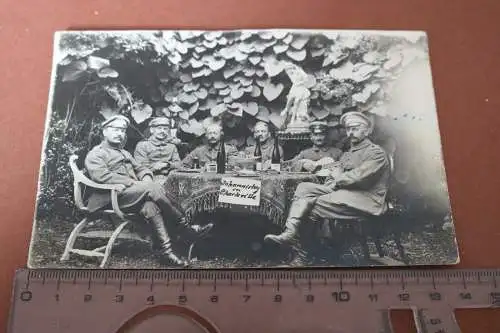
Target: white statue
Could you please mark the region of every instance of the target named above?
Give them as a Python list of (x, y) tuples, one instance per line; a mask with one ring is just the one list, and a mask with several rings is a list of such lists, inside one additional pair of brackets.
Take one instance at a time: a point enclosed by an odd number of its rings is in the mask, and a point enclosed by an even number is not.
[(309, 103), (311, 94), (309, 89), (310, 81), (308, 74), (303, 71), (301, 67), (289, 62), (285, 62), (285, 71), (292, 81), (292, 85), (289, 92), (286, 105), (281, 113), (281, 117), (285, 117), (283, 127), (289, 130), (293, 131), (293, 129), (302, 130), (308, 127), (310, 119), (308, 112)]

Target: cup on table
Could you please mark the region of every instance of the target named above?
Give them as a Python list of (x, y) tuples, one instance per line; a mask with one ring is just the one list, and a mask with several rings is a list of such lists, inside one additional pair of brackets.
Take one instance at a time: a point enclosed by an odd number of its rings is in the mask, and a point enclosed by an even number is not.
[(217, 164), (212, 162), (209, 162), (205, 164), (205, 171), (207, 172), (211, 172), (209, 173), (215, 172), (213, 173), (217, 172)]
[(194, 157), (193, 160), (193, 168), (196, 169), (200, 169), (200, 162), (198, 157)]

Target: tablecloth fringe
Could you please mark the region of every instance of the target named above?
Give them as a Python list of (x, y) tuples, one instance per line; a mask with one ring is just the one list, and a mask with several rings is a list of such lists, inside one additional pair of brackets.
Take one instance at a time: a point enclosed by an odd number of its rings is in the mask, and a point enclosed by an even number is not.
[[(194, 197), (190, 200), (185, 211), (185, 217), (190, 223), (196, 215), (203, 212), (213, 212), (218, 208), (231, 208), (230, 204), (218, 202), (218, 191), (210, 191)], [(245, 206), (245, 210), (251, 213), (257, 213), (265, 216), (271, 220), (276, 225), (282, 227), (284, 226), (284, 210), (269, 199), (261, 196), (260, 206)]]

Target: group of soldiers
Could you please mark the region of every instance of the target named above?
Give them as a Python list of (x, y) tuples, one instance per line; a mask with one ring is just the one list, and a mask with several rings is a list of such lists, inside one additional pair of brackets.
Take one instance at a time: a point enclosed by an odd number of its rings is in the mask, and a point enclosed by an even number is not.
[[(185, 261), (174, 253), (165, 221), (181, 227), (194, 237), (205, 234), (211, 230), (213, 225), (191, 225), (187, 223), (182, 212), (178, 210), (168, 198), (159, 180), (173, 170), (183, 168), (203, 168), (208, 164), (216, 161), (222, 135), (222, 128), (217, 124), (208, 125), (205, 134), (206, 143), (196, 148), (181, 159), (170, 134), (170, 119), (161, 117), (152, 119), (149, 124), (150, 136), (136, 145), (133, 155), (124, 148), (129, 119), (121, 115), (114, 115), (102, 123), (103, 141), (88, 153), (85, 160), (85, 168), (89, 177), (97, 183), (115, 184), (118, 188), (118, 199), (120, 207), (125, 211), (138, 212), (152, 229), (163, 259), (169, 265), (188, 265)], [(341, 117), (340, 123), (344, 128), (350, 144), (348, 150), (344, 152), (327, 141), (328, 124), (321, 122), (310, 123), (312, 147), (304, 150), (289, 161), (294, 171), (326, 171), (324, 184), (302, 182), (296, 189), (284, 230), (280, 235), (266, 235), (263, 240), (290, 247), (296, 254), (294, 262), (299, 265), (304, 263), (304, 251), (300, 245), (299, 226), (306, 221), (313, 221), (323, 218), (352, 219), (366, 214), (377, 215), (383, 213), (389, 178), (389, 160), (384, 150), (368, 138), (373, 124), (362, 112), (348, 112)], [(269, 168), (274, 144), (268, 123), (258, 121), (253, 130), (255, 141), (260, 144), (263, 169)], [(89, 209), (98, 210), (110, 205), (109, 195), (95, 190), (89, 198)], [(253, 156), (256, 146), (249, 146), (240, 152), (233, 146), (225, 144), (228, 165), (234, 166), (233, 156)], [(333, 162), (331, 168), (320, 162), (326, 160)], [(284, 156), (282, 147), (278, 147), (282, 161)]]

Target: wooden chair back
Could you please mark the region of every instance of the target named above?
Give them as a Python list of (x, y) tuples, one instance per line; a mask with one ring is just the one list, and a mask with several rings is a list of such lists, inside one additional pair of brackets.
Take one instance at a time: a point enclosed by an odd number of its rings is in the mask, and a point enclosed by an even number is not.
[(74, 200), (76, 205), (80, 210), (84, 211), (88, 211), (88, 209), (84, 202), (83, 197), (84, 189), (85, 189), (84, 185), (89, 183), (92, 181), (87, 178), (83, 172), (79, 169), (77, 165), (78, 157), (77, 155), (71, 155), (69, 159), (69, 165), (71, 169), (73, 176), (73, 186)]
[(69, 159), (69, 165), (72, 171), (74, 180), (73, 184), (74, 186), (74, 197), (75, 203), (80, 210), (87, 212), (89, 211), (88, 207), (84, 204), (83, 195), (85, 188), (100, 190), (106, 190), (110, 191), (112, 206), (114, 212), (119, 218), (124, 219), (125, 215), (121, 210), (119, 206), (117, 197), (118, 185), (114, 184), (101, 184), (93, 181), (86, 176), (83, 171), (79, 169), (77, 163), (78, 159), (78, 155), (71, 155)]

